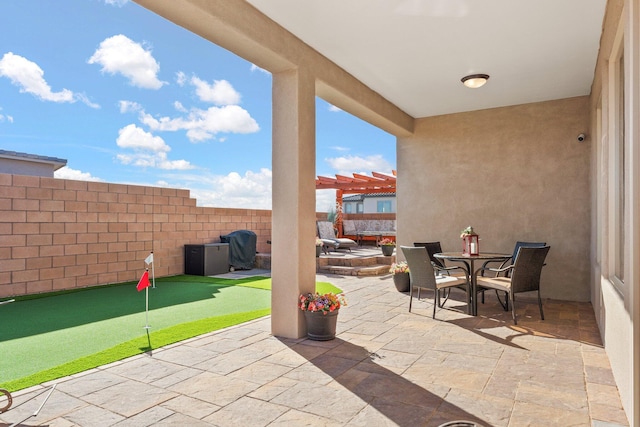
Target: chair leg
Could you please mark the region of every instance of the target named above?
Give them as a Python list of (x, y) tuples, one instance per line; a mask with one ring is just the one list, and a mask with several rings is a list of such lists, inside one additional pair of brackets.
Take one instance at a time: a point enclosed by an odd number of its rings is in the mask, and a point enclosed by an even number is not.
[(439, 296), (440, 294), (438, 289), (435, 289), (434, 292), (434, 298), (433, 311), (432, 318), (435, 319), (436, 307), (438, 304), (439, 300)]
[(514, 325), (517, 325), (517, 322), (515, 310), (515, 295), (512, 291), (511, 293), (510, 291), (509, 296), (511, 300), (511, 308)]
[(410, 286), (410, 292), (409, 290), (410, 295), (409, 312), (411, 312), (412, 305), (412, 301), (414, 292), (414, 290), (412, 286)]
[(495, 290), (496, 294), (496, 296), (501, 306), (503, 307), (504, 311), (508, 311), (509, 301), (509, 296), (507, 292), (505, 292), (505, 302), (503, 303), (500, 297), (499, 291), (497, 290)]
[[(441, 301), (440, 298), (440, 294), (438, 298), (438, 305), (441, 309), (447, 301), (450, 296), (451, 289), (445, 289), (444, 291), (445, 297), (444, 301)], [(439, 293), (439, 291), (438, 290), (438, 295)]]
[(541, 320), (544, 320), (543, 308), (540, 294), (540, 290), (538, 288), (538, 300), (539, 308), (540, 312)]

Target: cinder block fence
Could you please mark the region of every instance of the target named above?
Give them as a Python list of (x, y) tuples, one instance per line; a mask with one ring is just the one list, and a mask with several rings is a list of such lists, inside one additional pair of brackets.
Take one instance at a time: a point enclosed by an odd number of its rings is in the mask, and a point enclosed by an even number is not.
[(184, 273), (184, 245), (220, 242), (220, 236), (242, 228), (257, 233), (257, 252), (271, 252), (267, 240), (271, 239), (271, 210), (264, 210), (198, 207), (188, 190), (67, 180), (20, 175), (0, 174), (0, 298), (5, 297), (137, 280), (145, 269), (144, 260), (153, 250), (157, 277)]

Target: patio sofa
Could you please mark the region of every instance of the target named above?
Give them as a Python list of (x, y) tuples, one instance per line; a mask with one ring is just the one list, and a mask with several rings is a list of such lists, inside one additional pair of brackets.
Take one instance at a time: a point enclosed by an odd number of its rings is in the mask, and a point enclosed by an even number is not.
[(363, 240), (375, 240), (377, 246), (382, 238), (390, 238), (395, 240), (396, 230), (396, 220), (386, 219), (355, 219), (349, 220), (343, 220), (343, 236), (357, 241), (360, 246)]

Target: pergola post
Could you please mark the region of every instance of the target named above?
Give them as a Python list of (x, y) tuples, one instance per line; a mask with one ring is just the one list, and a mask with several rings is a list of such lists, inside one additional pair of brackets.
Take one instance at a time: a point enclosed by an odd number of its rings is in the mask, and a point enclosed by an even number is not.
[(337, 229), (337, 237), (343, 237), (343, 229), (342, 225), (343, 219), (343, 205), (342, 201), (343, 197), (343, 190), (337, 188), (336, 193), (336, 209), (335, 226)]
[(367, 194), (387, 192), (392, 193), (396, 193), (396, 170), (392, 171), (393, 176), (388, 175), (373, 171), (371, 176), (355, 173), (350, 177), (342, 175), (338, 175), (334, 178), (320, 176), (315, 180), (315, 189), (336, 189), (336, 215), (333, 226), (337, 228), (337, 237), (344, 237), (342, 223), (343, 225), (343, 198), (344, 194)]

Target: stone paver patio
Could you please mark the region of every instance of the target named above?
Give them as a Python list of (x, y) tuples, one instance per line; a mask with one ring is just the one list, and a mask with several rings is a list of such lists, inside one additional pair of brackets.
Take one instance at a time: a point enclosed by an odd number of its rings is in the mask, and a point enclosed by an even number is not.
[[(510, 313), (502, 311), (493, 294), (487, 294), (487, 303), (479, 307), (479, 317), (464, 315), (464, 305), (454, 298), (431, 319), (431, 299), (415, 301), (413, 313), (408, 312), (408, 295), (396, 291), (390, 277), (356, 277), (318, 276), (319, 280), (330, 281), (345, 290), (349, 304), (340, 311), (337, 339), (326, 342), (281, 339), (271, 336), (269, 317), (192, 339), (54, 382), (58, 385), (40, 414), (21, 425), (78, 426), (436, 426), (451, 420), (471, 420), (482, 426), (609, 426), (628, 425), (589, 302), (544, 301), (545, 321), (540, 320), (535, 299), (519, 298), (519, 325), (512, 325)], [(27, 418), (39, 405), (38, 399), (0, 415), (0, 425)], [(36, 387), (14, 394), (14, 406), (43, 389)]]

